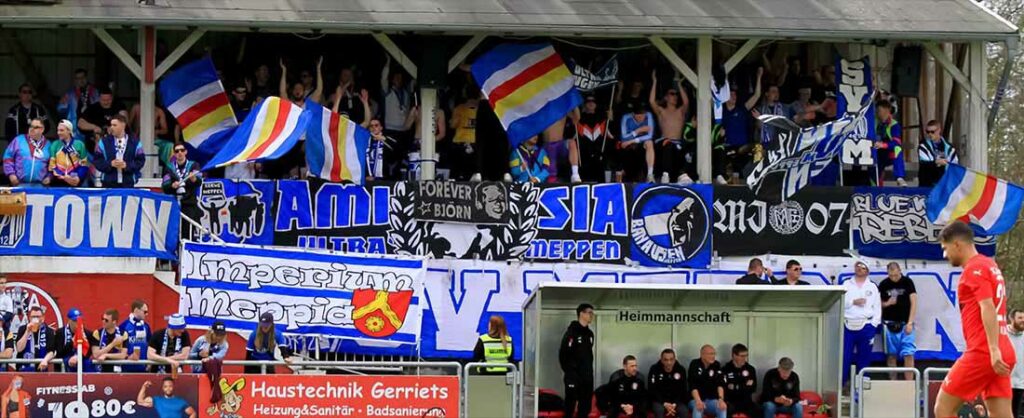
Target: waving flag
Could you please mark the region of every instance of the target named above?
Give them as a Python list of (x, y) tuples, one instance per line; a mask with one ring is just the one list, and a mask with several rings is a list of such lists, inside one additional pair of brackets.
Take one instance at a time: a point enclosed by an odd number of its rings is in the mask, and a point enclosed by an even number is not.
[(497, 47), (478, 58), (471, 68), (474, 77), (507, 132), (510, 144), (514, 149), (523, 141), (537, 134), (566, 115), (583, 101), (574, 85), (574, 78), (561, 58), (550, 44), (505, 44)]
[(258, 105), (238, 128), (216, 156), (204, 166), (204, 170), (247, 161), (269, 160), (278, 159), (294, 147), (305, 130), (309, 119), (309, 113), (291, 102), (275, 97), (268, 97)]
[(306, 157), (309, 174), (334, 182), (350, 180), (363, 185), (366, 175), (366, 157), (370, 139), (369, 131), (342, 115), (334, 112), (312, 101), (306, 100), (306, 111), (310, 113), (310, 121), (307, 127), (306, 142)]
[(931, 191), (926, 202), (926, 212), (930, 222), (941, 226), (957, 219), (974, 225), (990, 236), (1008, 232), (1015, 224), (1024, 200), (1024, 188), (989, 175), (971, 170), (956, 164), (949, 164), (944, 175)]
[(183, 66), (163, 78), (159, 84), (159, 90), (164, 104), (176, 119), (182, 128), (182, 136), (198, 153), (189, 156), (203, 160), (208, 159), (215, 154), (227, 139), (232, 131), (238, 124), (222, 84), (211, 59), (207, 57)]
[(618, 75), (619, 67), (616, 53), (598, 71), (594, 72), (577, 64), (572, 59), (570, 62), (574, 78), (574, 84), (580, 91), (591, 91), (603, 87), (616, 84), (618, 80)]

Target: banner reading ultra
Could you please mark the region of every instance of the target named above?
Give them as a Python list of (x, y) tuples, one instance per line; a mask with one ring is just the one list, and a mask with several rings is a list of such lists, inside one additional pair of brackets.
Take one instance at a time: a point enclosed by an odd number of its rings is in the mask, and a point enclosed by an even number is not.
[(426, 270), (422, 260), (381, 255), (340, 254), (324, 251), (260, 247), (237, 244), (211, 245), (187, 242), (182, 253), (180, 310), (190, 325), (208, 326), (217, 320), (222, 320), (229, 329), (245, 332), (254, 331), (262, 313), (271, 312), (280, 332), (297, 334), (415, 343), (420, 335), (421, 312), (419, 294)]
[[(459, 380), (457, 376), (379, 376), (241, 375), (224, 375), (213, 388), (205, 378), (200, 385), (200, 398), (204, 401), (200, 417), (260, 417), (264, 418), (321, 417), (371, 417), (376, 416), (417, 418), (426, 417), (459, 417)], [(224, 401), (218, 405), (209, 404), (211, 390), (221, 390)]]

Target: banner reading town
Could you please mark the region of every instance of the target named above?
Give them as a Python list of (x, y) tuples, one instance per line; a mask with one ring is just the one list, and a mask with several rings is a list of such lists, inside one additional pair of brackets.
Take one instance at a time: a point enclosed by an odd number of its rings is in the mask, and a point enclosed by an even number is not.
[(330, 336), (348, 339), (415, 343), (419, 340), (422, 310), (420, 294), (426, 269), (422, 260), (382, 255), (342, 254), (304, 249), (267, 248), (233, 244), (213, 245), (185, 242), (180, 265), (182, 293), (180, 299), (180, 310), (190, 325), (205, 327), (220, 319), (231, 330), (245, 332), (254, 331), (263, 313), (272, 313), (279, 332), (306, 335)]

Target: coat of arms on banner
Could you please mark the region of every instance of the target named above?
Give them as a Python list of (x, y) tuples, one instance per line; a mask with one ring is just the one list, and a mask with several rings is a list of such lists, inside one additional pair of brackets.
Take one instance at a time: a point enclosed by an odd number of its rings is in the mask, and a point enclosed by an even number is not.
[(352, 298), (352, 304), (353, 308), (352, 317), (355, 326), (359, 331), (368, 336), (378, 338), (385, 337), (395, 334), (403, 325), (413, 294), (413, 290), (390, 291), (370, 289), (355, 289)]
[(647, 185), (647, 187), (639, 186), (635, 189), (636, 196), (631, 210), (630, 233), (632, 240), (632, 255), (641, 265), (662, 266), (706, 266), (710, 259), (712, 219), (708, 207), (711, 188), (701, 185), (686, 188), (672, 185)]

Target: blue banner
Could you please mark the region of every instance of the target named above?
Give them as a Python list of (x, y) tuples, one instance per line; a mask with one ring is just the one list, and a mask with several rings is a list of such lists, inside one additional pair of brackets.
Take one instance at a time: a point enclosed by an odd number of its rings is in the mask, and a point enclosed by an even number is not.
[(713, 202), (711, 185), (695, 185), (686, 187), (674, 185), (639, 184), (634, 187), (629, 227), (631, 243), (631, 255), (633, 260), (644, 266), (705, 267), (710, 263), (712, 248), (712, 238), (711, 229), (713, 222), (709, 205)]
[[(913, 259), (940, 260), (944, 259), (938, 237), (942, 227), (929, 222), (926, 213), (926, 201), (930, 188), (871, 187), (857, 187), (851, 198), (850, 215), (851, 245), (860, 255), (890, 259)], [(986, 236), (977, 236), (976, 241), (979, 252), (991, 256), (995, 253), (996, 237)]]
[(202, 218), (197, 220), (213, 234), (230, 243), (246, 243), (260, 245), (271, 245), (274, 240), (273, 217), (273, 202), (277, 186), (273, 180), (228, 180), (219, 179), (205, 181), (199, 191), (198, 202)]
[(136, 189), (40, 189), (15, 189), (27, 192), (27, 209), (24, 215), (0, 216), (0, 255), (150, 257), (174, 260), (179, 239), (180, 207), (175, 197)]

